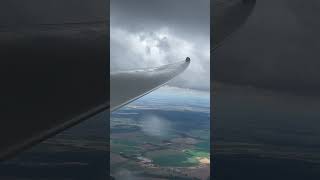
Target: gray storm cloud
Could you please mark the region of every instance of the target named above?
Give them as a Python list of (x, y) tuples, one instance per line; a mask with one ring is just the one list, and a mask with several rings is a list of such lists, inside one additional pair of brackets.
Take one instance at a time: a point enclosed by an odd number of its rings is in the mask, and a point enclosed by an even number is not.
[(182, 1), (171, 1), (167, 0), (161, 1), (147, 1), (143, 0), (137, 1), (128, 1), (119, 0), (111, 2), (111, 23), (110, 32), (111, 64), (111, 71), (140, 68), (154, 67), (183, 60), (189, 56), (192, 60), (190, 66), (184, 73), (169, 83), (172, 86), (204, 90), (209, 90), (210, 58), (210, 31), (209, 18), (210, 12), (208, 0), (203, 0), (198, 3), (190, 0)]
[(320, 1), (312, 0), (307, 1), (297, 0), (258, 0), (253, 13), (245, 25), (230, 39), (214, 52), (213, 59), (213, 73), (214, 79), (223, 82), (237, 84), (248, 85), (280, 91), (284, 91), (298, 93), (319, 95), (320, 85), (320, 73), (319, 69), (320, 65), (320, 53), (319, 49), (320, 45), (320, 24), (318, 19), (320, 7)]

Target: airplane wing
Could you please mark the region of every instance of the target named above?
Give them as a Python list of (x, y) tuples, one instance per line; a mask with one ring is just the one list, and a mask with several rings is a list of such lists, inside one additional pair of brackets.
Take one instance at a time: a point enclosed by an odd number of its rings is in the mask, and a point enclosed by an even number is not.
[(110, 78), (110, 110), (113, 111), (144, 95), (158, 88), (168, 82), (168, 81), (184, 71), (190, 63), (190, 58), (188, 57), (184, 61), (176, 63), (166, 65), (155, 68), (151, 68), (135, 70), (116, 72), (111, 73)]
[(106, 80), (109, 74), (109, 37), (108, 13), (109, 5), (108, 0), (30, 0), (26, 1), (12, 0), (1, 0), (0, 5), (0, 106), (0, 160), (10, 157), (21, 151), (87, 119), (96, 114), (109, 108), (109, 85)]
[[(111, 74), (111, 89), (106, 81), (109, 65), (108, 61), (110, 57), (108, 39), (109, 30), (108, 25), (109, 1), (103, 0), (71, 0), (67, 1), (61, 0), (32, 0), (28, 1), (4, 0), (0, 4), (0, 91), (1, 99), (0, 104), (1, 108), (0, 141), (0, 160), (7, 158), (62, 131), (79, 123), (102, 111), (109, 110), (114, 110), (142, 96), (159, 87), (186, 69), (190, 61), (172, 64), (156, 68), (125, 72), (116, 72)], [(216, 47), (231, 33), (246, 20), (254, 5), (255, 0), (229, 0), (224, 2), (236, 1), (238, 5), (214, 6), (215, 2), (225, 0), (217, 0), (212, 2), (214, 14), (212, 18), (214, 43), (212, 47)], [(112, 99), (109, 99), (109, 91), (111, 91)]]

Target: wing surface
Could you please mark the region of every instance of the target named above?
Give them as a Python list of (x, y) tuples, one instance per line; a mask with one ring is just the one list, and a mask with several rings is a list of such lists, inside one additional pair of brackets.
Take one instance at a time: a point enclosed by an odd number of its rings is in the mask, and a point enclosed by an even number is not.
[(1, 99), (0, 104), (0, 160), (5, 159), (66, 129), (89, 118), (94, 115), (109, 108), (109, 85), (105, 78), (110, 74), (107, 70), (109, 65), (109, 21), (108, 23), (109, 3), (105, 0), (30, 0), (26, 1), (12, 0), (1, 0), (0, 5), (0, 94)]
[(187, 68), (190, 63), (190, 58), (186, 58), (186, 60), (181, 62), (166, 65), (155, 68), (141, 69), (137, 70), (125, 71), (111, 73), (110, 78), (110, 110), (113, 111), (144, 95), (158, 88), (166, 83), (173, 78), (181, 73)]

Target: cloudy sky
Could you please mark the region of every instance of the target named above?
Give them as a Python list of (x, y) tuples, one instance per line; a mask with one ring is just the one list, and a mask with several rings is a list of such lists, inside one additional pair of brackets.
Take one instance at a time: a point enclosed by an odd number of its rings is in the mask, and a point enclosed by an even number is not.
[(214, 68), (213, 69), (215, 80), (223, 82), (247, 85), (280, 91), (291, 92), (306, 95), (319, 95), (320, 89), (320, 53), (319, 49), (320, 45), (320, 22), (318, 18), (320, 15), (320, 1), (316, 0), (310, 0), (306, 1), (298, 0), (257, 0), (256, 6), (251, 16), (243, 27), (230, 39), (214, 52), (213, 59)]
[(188, 69), (180, 76), (171, 81), (169, 85), (174, 86), (208, 91), (210, 83), (209, 81), (210, 65), (210, 0), (116, 0), (111, 0), (110, 26), (111, 71), (140, 68), (153, 67), (184, 60), (187, 56), (191, 58), (191, 63)]

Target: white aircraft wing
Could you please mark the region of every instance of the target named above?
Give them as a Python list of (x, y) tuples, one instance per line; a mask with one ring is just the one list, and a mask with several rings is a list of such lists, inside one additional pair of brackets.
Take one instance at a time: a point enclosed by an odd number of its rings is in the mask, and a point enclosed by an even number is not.
[(110, 77), (110, 111), (113, 111), (125, 105), (138, 98), (147, 94), (163, 85), (176, 76), (183, 72), (187, 68), (190, 63), (190, 58), (187, 57), (184, 61), (171, 64), (165, 65), (159, 67), (135, 70), (114, 72), (111, 72)]

